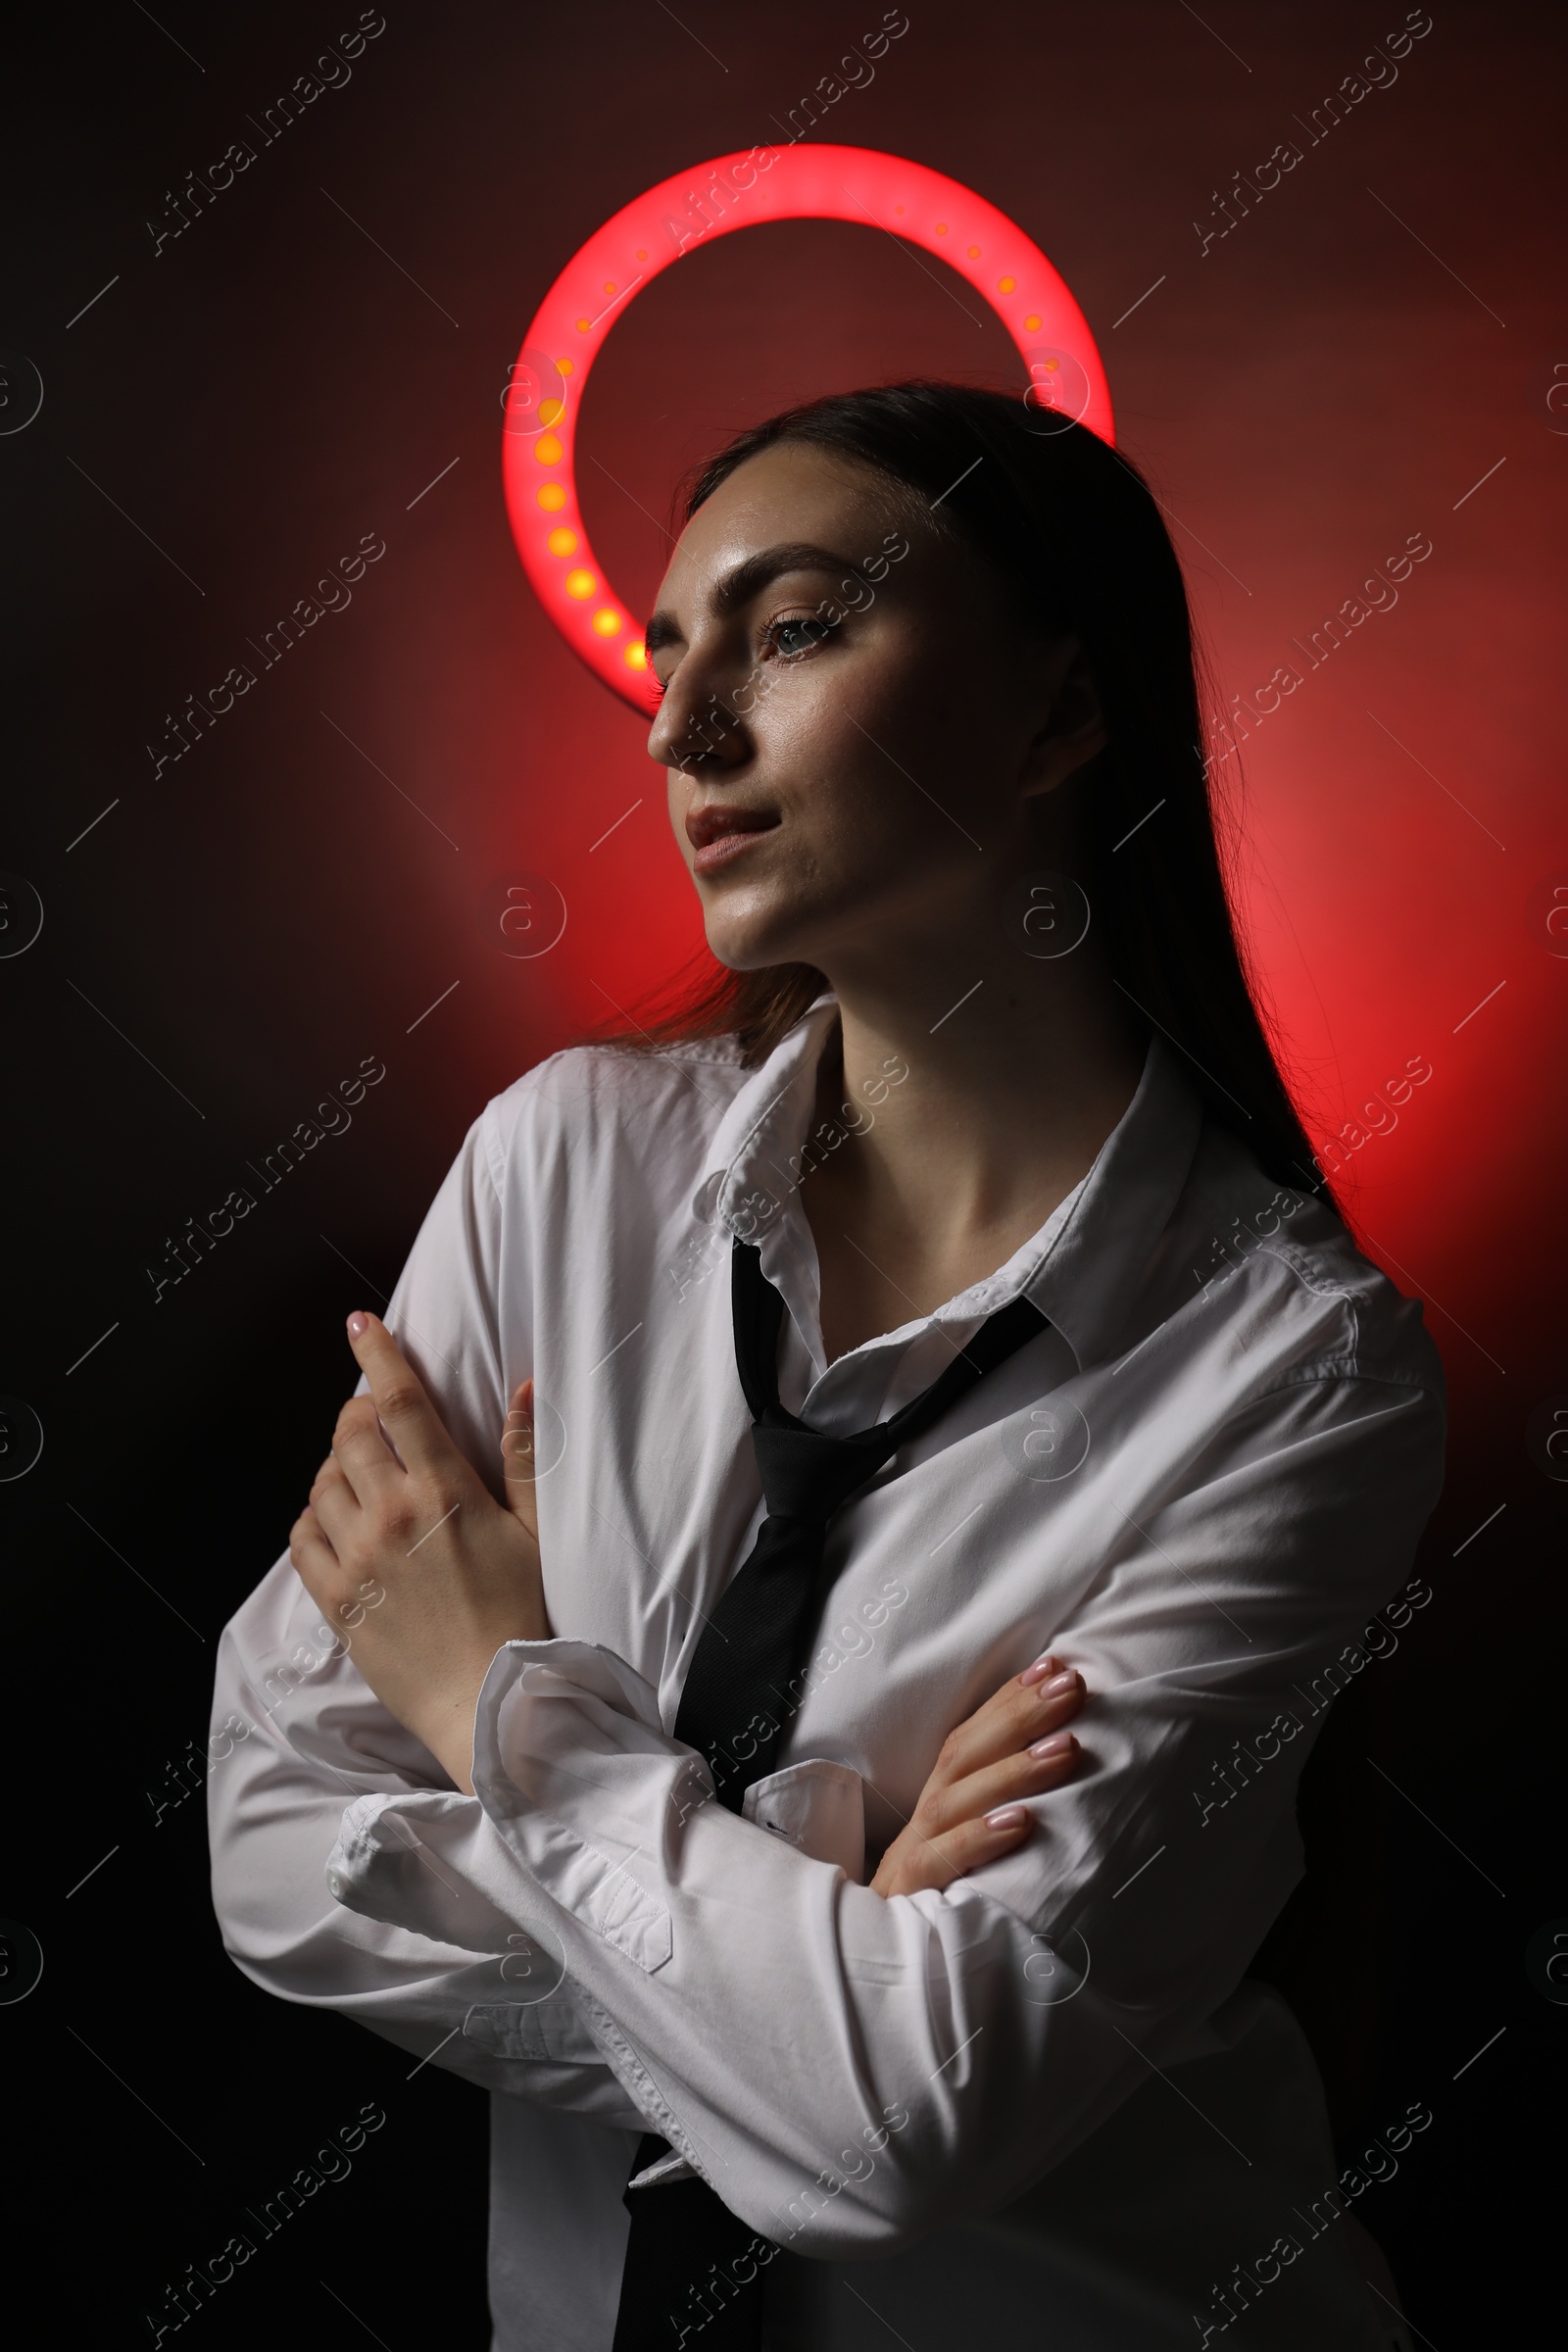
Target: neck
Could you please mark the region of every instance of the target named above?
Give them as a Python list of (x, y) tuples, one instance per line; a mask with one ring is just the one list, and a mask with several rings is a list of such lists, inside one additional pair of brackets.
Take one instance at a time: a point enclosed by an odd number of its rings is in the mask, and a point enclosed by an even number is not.
[(1055, 961), (1032, 961), (1004, 935), (977, 953), (967, 943), (962, 963), (932, 954), (911, 955), (906, 970), (828, 974), (840, 1004), (841, 1036), (824, 1054), (818, 1075), (817, 1121), (847, 1126), (846, 1102), (867, 1120), (808, 1175), (801, 1198), (819, 1249), (824, 1341), (833, 1353), (939, 1304), (1005, 1262), (1083, 1177), (1134, 1096), (1146, 1052), (1123, 999), (1088, 942)]

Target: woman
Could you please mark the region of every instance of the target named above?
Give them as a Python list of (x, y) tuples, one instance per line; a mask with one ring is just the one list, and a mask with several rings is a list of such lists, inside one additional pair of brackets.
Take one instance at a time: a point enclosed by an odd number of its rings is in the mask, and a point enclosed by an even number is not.
[(825, 2348), (1021, 2340), (1087, 2352), (1240, 2337), (1275, 2347), (1383, 2344), (1388, 2315), (1354, 2262), (1312, 2064), (1289, 2010), (1244, 1973), (1299, 1873), (1294, 1787), (1334, 1687), (1327, 1665), (1398, 1583), (1441, 1482), (1443, 1382), (1418, 1311), (1359, 1256), (1327, 1198), (1249, 996), (1219, 877), (1183, 585), (1154, 503), (1134, 470), (1086, 431), (996, 393), (921, 382), (826, 399), (746, 433), (699, 474), (647, 640), (662, 696), (650, 742), (721, 973), (651, 1034), (555, 1056), (487, 1106), (429, 1213), (387, 1317), (349, 1320), (363, 1376), (282, 1559), (227, 1629), (217, 1702), (233, 1751), (211, 1774), (217, 1904), (238, 1965), (282, 1997), (333, 2006), (494, 2092), (491, 2292), (498, 2347), (598, 2352), (683, 2344)]

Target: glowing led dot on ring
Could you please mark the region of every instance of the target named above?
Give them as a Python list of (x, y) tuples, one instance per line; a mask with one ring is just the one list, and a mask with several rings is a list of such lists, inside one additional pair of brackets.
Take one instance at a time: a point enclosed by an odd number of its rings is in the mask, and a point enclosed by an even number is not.
[(561, 399), (553, 396), (543, 399), (540, 404), (539, 413), (541, 422), (547, 426), (557, 423), (564, 413), (565, 403)]
[(603, 290), (608, 295), (613, 294), (615, 290), (615, 286), (613, 281), (605, 281)]
[(563, 444), (554, 433), (545, 433), (534, 443), (533, 456), (538, 463), (547, 466), (559, 464), (563, 455)]
[(550, 552), (554, 557), (564, 558), (574, 553), (579, 543), (576, 531), (564, 526), (560, 526), (549, 533), (547, 543)]
[(585, 333), (591, 330), (592, 320), (587, 318), (579, 318), (575, 323), (578, 332)]
[(1005, 296), (1015, 290), (1016, 280), (1010, 276), (1004, 276), (999, 281), (999, 291)]
[(636, 258), (640, 261), (646, 261), (647, 257), (646, 249), (637, 249)]
[(1042, 322), (1041, 318), (1037, 315), (1031, 315), (1026, 318), (1024, 322), (1026, 330), (1032, 332), (1040, 330)]
[(551, 482), (541, 486), (537, 493), (537, 503), (543, 511), (553, 513), (560, 512), (566, 504), (566, 491), (561, 483)]
[(556, 365), (560, 372), (564, 375), (568, 375), (574, 371), (574, 361), (568, 357), (561, 357), (556, 360)]
[(978, 245), (971, 245), (967, 250), (967, 256), (971, 259), (980, 259), (981, 249)]
[(640, 640), (627, 646), (624, 650), (624, 659), (628, 666), (636, 670), (644, 670), (647, 666), (647, 658), (646, 647)]
[(603, 637), (612, 637), (619, 632), (622, 626), (621, 616), (611, 608), (602, 608), (593, 614), (592, 625), (595, 633)]
[(578, 600), (586, 599), (596, 592), (598, 585), (595, 575), (587, 569), (579, 568), (567, 573), (564, 585), (567, 595)]
[(944, 222), (935, 223), (935, 233), (939, 235), (945, 235), (949, 233), (948, 228), (948, 224)]

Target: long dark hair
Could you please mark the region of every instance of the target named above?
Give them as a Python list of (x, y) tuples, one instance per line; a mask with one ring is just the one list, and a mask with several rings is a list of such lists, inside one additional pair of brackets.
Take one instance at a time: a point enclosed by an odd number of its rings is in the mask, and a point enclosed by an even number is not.
[[(675, 512), (682, 526), (744, 462), (780, 441), (803, 442), (861, 462), (938, 505), (932, 518), (979, 552), (1048, 629), (1078, 633), (1109, 734), (1083, 795), (1087, 863), (1083, 878), (1115, 980), (1144, 1027), (1160, 1031), (1178, 1051), (1214, 1118), (1243, 1137), (1267, 1174), (1283, 1187), (1329, 1194), (1258, 1012), (1258, 989), (1234, 927), (1219, 843), (1232, 856), (1232, 829), (1207, 745), (1192, 622), (1180, 565), (1154, 498), (1138, 469), (1087, 428), (1006, 393), (941, 381), (913, 380), (824, 397), (786, 411), (741, 433), (688, 475)], [(796, 963), (735, 972), (702, 956), (673, 995), (654, 999), (618, 1045), (655, 1051), (675, 1043), (732, 1034), (749, 1065), (762, 1060), (826, 985), (816, 969)]]

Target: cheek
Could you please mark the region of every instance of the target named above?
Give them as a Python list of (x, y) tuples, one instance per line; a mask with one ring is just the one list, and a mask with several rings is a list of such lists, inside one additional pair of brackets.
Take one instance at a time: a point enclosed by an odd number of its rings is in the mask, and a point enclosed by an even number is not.
[(902, 864), (920, 857), (930, 825), (949, 831), (935, 801), (949, 802), (952, 783), (945, 729), (935, 697), (899, 671), (891, 675), (874, 664), (845, 663), (799, 682), (796, 694), (776, 700), (768, 759), (798, 811), (802, 832), (826, 860)]
[(926, 805), (896, 768), (882, 762), (868, 766), (858, 740), (852, 746), (813, 742), (812, 772), (791, 793), (791, 850), (785, 886), (798, 903), (826, 906), (850, 904), (867, 907), (930, 858), (933, 849), (919, 821)]
[(891, 808), (897, 824), (939, 827), (950, 849), (962, 841), (944, 810), (978, 834), (985, 829), (972, 820), (982, 812), (1007, 763), (1011, 699), (998, 688), (975, 644), (934, 640), (889, 646), (885, 660), (866, 662), (852, 681), (846, 667), (840, 692), (824, 696), (820, 721), (824, 737), (833, 742), (839, 772), (855, 772)]

